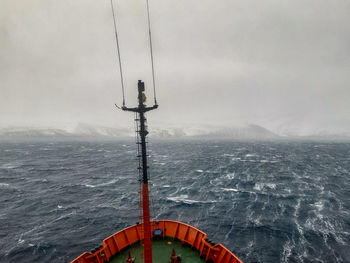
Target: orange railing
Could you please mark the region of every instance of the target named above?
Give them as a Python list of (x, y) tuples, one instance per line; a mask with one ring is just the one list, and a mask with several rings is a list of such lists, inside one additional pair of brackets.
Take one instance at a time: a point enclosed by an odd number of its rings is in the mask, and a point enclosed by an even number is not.
[[(176, 238), (189, 245), (196, 248), (203, 257), (207, 260), (213, 261), (215, 263), (239, 263), (243, 262), (224, 246), (220, 244), (214, 244), (207, 240), (207, 235), (203, 232), (196, 228), (187, 224), (175, 221), (167, 220), (151, 221), (152, 237), (154, 229), (161, 229), (162, 236)], [(81, 255), (72, 261), (72, 263), (102, 263), (107, 262), (111, 257), (130, 245), (143, 239), (142, 226), (138, 224), (129, 227), (118, 232), (103, 240), (103, 246), (92, 252), (86, 252)]]

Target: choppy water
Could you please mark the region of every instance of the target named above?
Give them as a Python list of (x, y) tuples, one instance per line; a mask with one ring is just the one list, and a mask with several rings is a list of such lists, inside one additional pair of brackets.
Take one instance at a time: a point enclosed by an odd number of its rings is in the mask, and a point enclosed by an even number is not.
[[(189, 223), (205, 231), (213, 241), (223, 243), (245, 262), (350, 262), (350, 143), (284, 142), (251, 143), (239, 142), (168, 141), (151, 143), (150, 157), (153, 207), (153, 216), (158, 219), (173, 219)], [(0, 262), (68, 262), (83, 252), (95, 247), (106, 237), (121, 229), (138, 221), (138, 188), (135, 152), (136, 146), (131, 142), (24, 142), (20, 143), (0, 142)]]

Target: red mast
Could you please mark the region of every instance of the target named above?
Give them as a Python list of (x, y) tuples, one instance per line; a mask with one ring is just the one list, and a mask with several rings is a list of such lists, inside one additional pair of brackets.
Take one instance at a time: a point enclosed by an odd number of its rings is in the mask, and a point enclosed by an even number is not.
[(148, 179), (147, 152), (146, 145), (146, 137), (148, 133), (145, 123), (146, 123), (145, 112), (158, 108), (157, 104), (151, 107), (145, 107), (144, 103), (146, 99), (144, 92), (145, 91), (144, 84), (140, 79), (138, 82), (138, 100), (139, 104), (137, 108), (128, 108), (124, 106), (121, 108), (125, 111), (130, 111), (138, 113), (137, 121), (139, 120), (138, 130), (137, 131), (140, 139), (137, 143), (141, 146), (141, 152), (139, 157), (141, 157), (139, 169), (142, 169), (142, 212), (144, 235), (144, 263), (152, 263), (152, 249), (151, 234), (150, 215), (149, 202)]

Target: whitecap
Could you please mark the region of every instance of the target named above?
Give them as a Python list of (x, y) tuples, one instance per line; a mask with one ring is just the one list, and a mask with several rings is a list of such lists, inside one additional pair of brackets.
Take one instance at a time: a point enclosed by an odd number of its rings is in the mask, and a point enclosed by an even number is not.
[(259, 183), (255, 183), (255, 185), (253, 189), (256, 190), (261, 191), (263, 189), (264, 185), (265, 184)]
[(189, 199), (185, 199), (173, 197), (172, 199), (171, 197), (167, 199), (175, 202), (181, 202), (186, 204), (190, 204), (199, 203), (200, 201), (193, 200)]
[(113, 179), (115, 180), (113, 180), (103, 183), (95, 185), (88, 184), (84, 184), (85, 187), (93, 188), (98, 187), (104, 186), (112, 184), (113, 184), (118, 180)]
[(18, 244), (22, 244), (26, 241), (22, 239), (22, 235), (18, 240), (17, 242)]
[(276, 188), (276, 184), (272, 183), (266, 183), (266, 186), (272, 189), (275, 189)]
[(276, 184), (272, 183), (255, 183), (255, 185), (253, 189), (256, 190), (260, 191), (264, 188), (266, 187), (272, 189), (276, 189)]
[(268, 160), (264, 159), (259, 161), (262, 163), (277, 163), (280, 161), (276, 160)]
[(238, 189), (230, 188), (220, 188), (224, 191), (227, 191), (238, 192)]
[(231, 180), (235, 178), (235, 173), (228, 173), (230, 174), (226, 174), (226, 177)]
[(324, 202), (323, 201), (320, 201), (316, 202), (313, 206), (319, 211), (323, 210), (324, 206)]
[(196, 171), (196, 172), (203, 173), (203, 170), (199, 169), (197, 170)]
[(188, 199), (188, 195), (182, 195), (174, 197), (169, 197), (166, 199), (177, 203), (193, 204), (196, 203), (212, 203), (215, 201), (200, 201), (196, 200)]
[(113, 184), (118, 180), (113, 179), (115, 180), (108, 181), (108, 182), (97, 185), (98, 186), (103, 186)]
[(60, 205), (57, 205), (57, 206), (58, 209), (62, 209), (64, 207)]
[(19, 167), (22, 165), (19, 163), (6, 163), (2, 165), (0, 167), (2, 169), (14, 169)]
[(284, 260), (282, 261), (287, 262), (289, 257), (290, 257), (292, 253), (291, 253), (293, 246), (291, 244), (290, 240), (287, 240), (283, 246), (283, 250), (282, 255), (284, 259)]
[(0, 183), (0, 187), (5, 187), (3, 188), (7, 187), (11, 186), (7, 183)]

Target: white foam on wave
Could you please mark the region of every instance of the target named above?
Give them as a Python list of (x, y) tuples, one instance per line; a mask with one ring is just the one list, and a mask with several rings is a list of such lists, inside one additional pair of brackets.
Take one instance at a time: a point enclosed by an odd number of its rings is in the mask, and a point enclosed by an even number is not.
[(255, 183), (255, 185), (253, 189), (256, 190), (261, 191), (263, 188), (264, 184), (260, 183)]
[(3, 188), (7, 187), (11, 186), (7, 183), (0, 183), (0, 187), (5, 187)]
[[(303, 247), (306, 242), (304, 235), (303, 227), (300, 224), (298, 220), (299, 212), (301, 205), (301, 199), (298, 199), (296, 204), (294, 208), (295, 209), (294, 214), (294, 222), (299, 233), (302, 238), (301, 239), (301, 245), (302, 243)], [(302, 258), (300, 254), (300, 259)], [(305, 251), (304, 252), (305, 254)]]
[(227, 179), (230, 179), (231, 180), (235, 178), (235, 173), (229, 173), (227, 174), (226, 175)]
[(203, 173), (203, 170), (199, 169), (197, 169), (196, 172)]
[(46, 151), (48, 151), (52, 149), (47, 147), (41, 147), (43, 148), (39, 148), (39, 150)]
[(18, 240), (17, 242), (18, 244), (22, 244), (26, 241), (22, 239), (22, 235)]
[(232, 188), (221, 188), (223, 192), (224, 191), (229, 191), (234, 192), (238, 192), (238, 189)]
[(253, 189), (256, 190), (260, 191), (264, 188), (266, 187), (272, 189), (276, 189), (276, 184), (272, 183), (255, 183), (255, 185)]
[(317, 202), (313, 205), (318, 211), (322, 211), (324, 207), (325, 203), (325, 202), (321, 200)]
[(268, 160), (264, 159), (259, 161), (261, 162), (259, 163), (277, 163), (280, 161), (276, 160)]
[(19, 167), (23, 164), (19, 163), (16, 163), (16, 162), (14, 163), (6, 163), (0, 166), (0, 169), (14, 169)]
[(103, 183), (95, 185), (88, 184), (84, 184), (83, 186), (91, 188), (100, 187), (108, 185), (113, 184), (118, 181), (114, 179), (115, 180), (113, 180)]
[(200, 201), (196, 200), (188, 199), (188, 195), (179, 195), (181, 196), (169, 197), (166, 199), (177, 203), (193, 204), (198, 203), (211, 203), (215, 201)]
[(229, 237), (232, 232), (234, 229), (234, 224), (232, 224), (230, 230), (228, 231), (227, 232), (224, 239), (225, 241), (229, 240)]
[(209, 181), (209, 185), (210, 184), (214, 186), (217, 186), (221, 183), (216, 177), (216, 179), (212, 179)]
[(272, 183), (266, 183), (266, 186), (272, 189), (276, 189), (276, 184)]
[(249, 205), (247, 208), (248, 212), (249, 210), (247, 217), (248, 221), (252, 223), (256, 226), (260, 226), (261, 224), (261, 215), (256, 215), (256, 212), (253, 210), (251, 210), (251, 206)]
[(60, 205), (57, 205), (57, 206), (58, 209), (62, 209), (64, 207)]
[(292, 253), (291, 253), (294, 246), (291, 244), (290, 240), (287, 240), (283, 246), (283, 250), (282, 254), (283, 262), (288, 262), (288, 258), (290, 257)]

